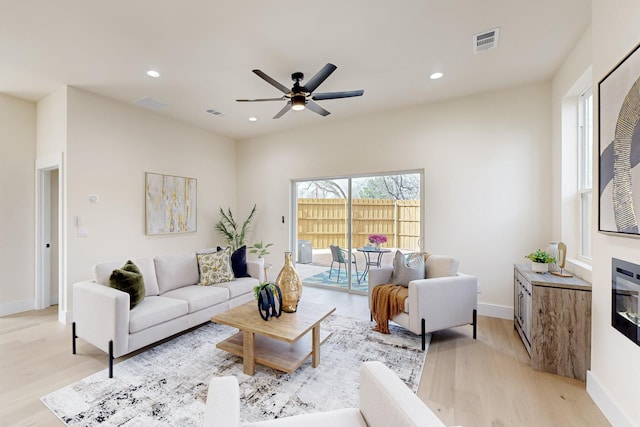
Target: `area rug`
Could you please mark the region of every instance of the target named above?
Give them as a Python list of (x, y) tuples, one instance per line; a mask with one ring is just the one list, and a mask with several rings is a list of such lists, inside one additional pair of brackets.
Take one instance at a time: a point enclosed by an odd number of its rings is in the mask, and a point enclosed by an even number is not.
[(426, 355), (421, 349), (420, 338), (402, 328), (391, 325), (391, 335), (383, 335), (372, 330), (371, 322), (343, 316), (333, 315), (321, 324), (323, 329), (334, 332), (321, 347), (321, 364), (314, 369), (308, 360), (294, 374), (287, 374), (257, 364), (254, 377), (243, 374), (242, 359), (216, 348), (216, 343), (238, 331), (232, 327), (210, 323), (114, 365), (114, 378), (110, 380), (106, 369), (41, 398), (42, 402), (61, 420), (68, 426), (198, 426), (202, 423), (209, 380), (213, 376), (236, 375), (240, 385), (242, 422), (249, 422), (311, 412), (359, 406), (359, 367), (364, 361), (378, 360), (386, 364), (412, 389), (416, 392)]
[[(319, 273), (307, 278), (303, 279), (303, 283), (329, 285), (343, 288), (347, 288), (347, 275), (342, 268), (338, 279), (338, 269), (334, 268), (329, 270)], [(358, 283), (359, 276), (356, 273), (354, 268), (351, 275), (352, 285), (353, 289), (368, 290), (367, 277), (365, 277)]]

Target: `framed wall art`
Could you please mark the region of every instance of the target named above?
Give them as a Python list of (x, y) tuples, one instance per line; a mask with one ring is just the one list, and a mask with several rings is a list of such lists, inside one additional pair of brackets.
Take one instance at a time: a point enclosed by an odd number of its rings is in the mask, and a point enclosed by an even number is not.
[(599, 232), (614, 233), (627, 236), (640, 237), (639, 220), (640, 212), (640, 51), (638, 46), (598, 83), (599, 138)]
[(145, 188), (146, 234), (150, 235), (195, 232), (197, 228), (197, 179), (146, 172), (145, 177)]

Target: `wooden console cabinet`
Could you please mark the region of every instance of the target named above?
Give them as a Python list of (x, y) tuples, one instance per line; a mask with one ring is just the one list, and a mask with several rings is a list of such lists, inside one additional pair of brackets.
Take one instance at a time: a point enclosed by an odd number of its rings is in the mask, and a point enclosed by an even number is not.
[(526, 265), (516, 264), (514, 268), (514, 327), (520, 335), (525, 346), (531, 357), (531, 365), (534, 369), (586, 381), (586, 371), (590, 368), (591, 324), (591, 284), (576, 278), (564, 278), (547, 273), (543, 274), (535, 273)]

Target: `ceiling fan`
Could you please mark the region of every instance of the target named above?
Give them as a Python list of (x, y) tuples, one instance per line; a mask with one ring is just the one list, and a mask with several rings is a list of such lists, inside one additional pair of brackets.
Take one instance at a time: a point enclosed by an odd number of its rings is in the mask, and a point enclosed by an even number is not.
[(293, 87), (290, 89), (269, 76), (261, 70), (254, 69), (253, 72), (267, 82), (285, 94), (278, 98), (248, 99), (237, 99), (236, 102), (251, 102), (274, 101), (287, 100), (286, 105), (272, 118), (276, 119), (281, 117), (287, 112), (292, 109), (298, 111), (307, 108), (312, 111), (323, 116), (327, 116), (331, 113), (313, 101), (363, 96), (364, 90), (318, 93), (313, 93), (337, 68), (334, 64), (328, 63), (315, 75), (303, 85), (299, 84), (304, 78), (303, 73), (299, 72), (292, 73), (291, 77), (294, 82)]

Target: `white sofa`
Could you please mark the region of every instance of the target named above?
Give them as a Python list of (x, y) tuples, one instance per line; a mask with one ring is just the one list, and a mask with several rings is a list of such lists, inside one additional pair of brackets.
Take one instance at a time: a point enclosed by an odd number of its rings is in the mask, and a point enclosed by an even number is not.
[[(405, 302), (403, 311), (390, 320), (412, 332), (422, 336), (422, 349), (425, 350), (425, 338), (426, 334), (436, 331), (469, 324), (473, 325), (473, 339), (477, 334), (477, 297), (478, 287), (476, 277), (458, 271), (458, 260), (449, 256), (439, 255), (430, 255), (425, 264), (425, 273), (426, 279), (413, 280), (408, 283), (408, 297)], [(378, 285), (390, 283), (393, 267), (389, 266), (368, 270), (369, 303), (370, 310), (372, 305), (371, 297), (374, 289)]]
[[(445, 427), (439, 418), (385, 365), (377, 361), (364, 362), (360, 370), (360, 401), (359, 408), (351, 408), (280, 418), (241, 425), (245, 427), (352, 427)], [(215, 377), (210, 380), (203, 426), (228, 427), (241, 427), (240, 412), (239, 387), (236, 377)]]
[(113, 359), (119, 357), (193, 327), (209, 321), (212, 316), (254, 299), (253, 289), (264, 277), (263, 264), (258, 261), (247, 260), (248, 277), (237, 278), (233, 281), (209, 286), (198, 286), (199, 274), (196, 252), (185, 254), (133, 259), (142, 274), (145, 287), (145, 298), (130, 310), (130, 294), (109, 287), (109, 278), (114, 269), (122, 267), (126, 261), (107, 262), (94, 266), (94, 280), (78, 282), (73, 285), (73, 353), (76, 354), (76, 337), (81, 338), (109, 354), (109, 377), (113, 377)]

